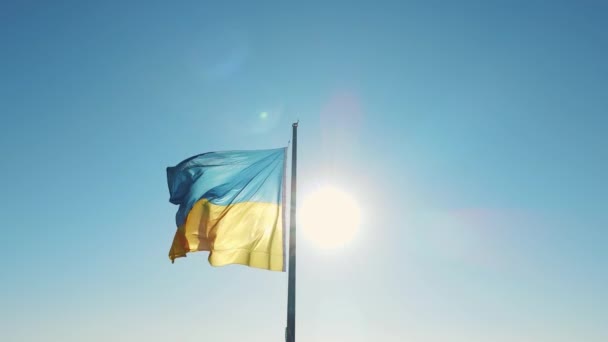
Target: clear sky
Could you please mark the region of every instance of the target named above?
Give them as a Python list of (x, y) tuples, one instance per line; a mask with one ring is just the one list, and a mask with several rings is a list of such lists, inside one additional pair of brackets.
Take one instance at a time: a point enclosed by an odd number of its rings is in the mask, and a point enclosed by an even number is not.
[(219, 150), (285, 147), (291, 135), (291, 123), (299, 118), (299, 199), (323, 184), (338, 186), (357, 200), (363, 220), (355, 239), (341, 249), (322, 250), (305, 238), (298, 239), (298, 341), (535, 342), (608, 341), (608, 111), (608, 7), (604, 1), (476, 1), (314, 2), (215, 1), (69, 2), (3, 1), (0, 5), (0, 242), (0, 341), (283, 341), (286, 311), (286, 275), (238, 266), (212, 268), (202, 251), (172, 265), (167, 256), (174, 232), (176, 207), (169, 203), (165, 168), (197, 153)]

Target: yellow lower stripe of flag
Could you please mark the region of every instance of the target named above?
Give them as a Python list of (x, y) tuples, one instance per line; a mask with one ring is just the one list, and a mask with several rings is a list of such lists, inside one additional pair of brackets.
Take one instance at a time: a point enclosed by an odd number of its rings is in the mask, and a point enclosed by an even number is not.
[(223, 206), (214, 204), (205, 199), (201, 199), (193, 206), (187, 217), (185, 224), (178, 228), (169, 255), (172, 260), (176, 258), (183, 257), (189, 252), (202, 251), (210, 251), (209, 258), (209, 263), (214, 266), (222, 266), (230, 264), (238, 264), (275, 271), (284, 271), (283, 226), (281, 205), (274, 203), (244, 202)]

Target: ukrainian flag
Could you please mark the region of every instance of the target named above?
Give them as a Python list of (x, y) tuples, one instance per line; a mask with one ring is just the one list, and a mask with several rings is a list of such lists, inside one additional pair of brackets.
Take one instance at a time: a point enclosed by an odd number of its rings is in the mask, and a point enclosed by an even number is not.
[(176, 215), (177, 229), (169, 255), (172, 262), (177, 258), (186, 256), (187, 252), (209, 251), (209, 263), (214, 266), (221, 266), (229, 264), (238, 264), (275, 271), (285, 271), (284, 256), (284, 192), (286, 148), (266, 150), (215, 152), (198, 155), (185, 160), (174, 167), (167, 167), (167, 174), (170, 197), (170, 202), (180, 206)]

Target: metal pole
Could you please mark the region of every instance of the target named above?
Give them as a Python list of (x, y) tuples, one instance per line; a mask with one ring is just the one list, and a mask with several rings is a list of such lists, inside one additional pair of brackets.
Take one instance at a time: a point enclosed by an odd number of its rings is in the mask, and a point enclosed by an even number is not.
[(292, 125), (293, 132), (292, 143), (292, 156), (291, 179), (291, 193), (290, 216), (290, 232), (289, 255), (288, 284), (288, 300), (287, 317), (286, 342), (295, 342), (295, 324), (296, 302), (295, 298), (296, 292), (296, 200), (297, 158), (297, 129), (299, 121)]

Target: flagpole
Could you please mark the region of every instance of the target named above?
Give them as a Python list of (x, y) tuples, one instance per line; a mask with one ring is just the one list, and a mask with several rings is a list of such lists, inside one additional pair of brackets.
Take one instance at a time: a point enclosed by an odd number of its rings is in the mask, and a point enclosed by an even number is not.
[(295, 321), (296, 303), (295, 299), (296, 291), (296, 206), (297, 154), (297, 130), (299, 121), (292, 124), (292, 156), (291, 179), (291, 192), (290, 215), (290, 228), (289, 257), (288, 280), (288, 300), (287, 317), (286, 342), (295, 342)]

